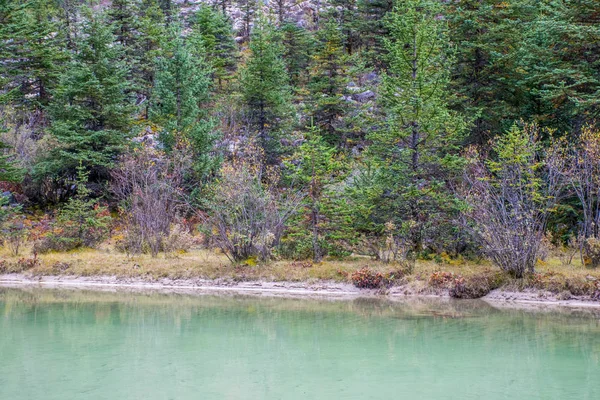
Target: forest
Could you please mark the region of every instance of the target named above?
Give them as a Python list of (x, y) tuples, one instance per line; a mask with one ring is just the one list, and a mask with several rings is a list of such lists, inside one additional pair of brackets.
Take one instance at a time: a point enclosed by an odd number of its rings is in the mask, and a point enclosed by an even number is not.
[(183, 254), (193, 246), (218, 251), (236, 265), (261, 265), (278, 259), (314, 263), (358, 257), (411, 270), (419, 259), (450, 263), (481, 259), (518, 279), (531, 273), (552, 252), (566, 265), (577, 262), (590, 269), (600, 265), (600, 4), (597, 0), (267, 0), (0, 0), (0, 230), (7, 252), (15, 256), (49, 254), (110, 245), (110, 250), (132, 257), (139, 255)]

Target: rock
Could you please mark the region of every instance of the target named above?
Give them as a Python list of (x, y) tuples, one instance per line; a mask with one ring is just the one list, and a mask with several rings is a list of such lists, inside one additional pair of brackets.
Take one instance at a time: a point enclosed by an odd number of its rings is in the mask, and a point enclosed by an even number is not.
[(359, 93), (352, 95), (352, 99), (361, 103), (364, 103), (369, 101), (375, 98), (376, 96), (374, 92), (370, 90), (367, 90), (367, 91)]
[(367, 82), (374, 83), (379, 81), (379, 77), (377, 73), (373, 72), (369, 72), (371, 73), (366, 74), (364, 78)]
[(0, 193), (0, 197), (7, 199), (9, 205), (14, 205), (18, 203), (17, 200), (12, 192), (8, 191), (7, 191)]

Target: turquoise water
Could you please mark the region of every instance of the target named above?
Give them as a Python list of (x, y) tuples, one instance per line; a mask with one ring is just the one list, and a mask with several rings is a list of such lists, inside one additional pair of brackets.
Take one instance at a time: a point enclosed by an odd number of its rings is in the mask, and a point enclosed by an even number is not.
[(438, 399), (600, 399), (600, 316), (592, 311), (573, 312), (498, 310), (482, 302), (455, 302), (424, 300), (396, 303), (375, 300), (331, 301), (265, 298), (102, 293), (33, 289), (0, 289), (0, 399), (144, 399), (417, 399), (421, 400)]

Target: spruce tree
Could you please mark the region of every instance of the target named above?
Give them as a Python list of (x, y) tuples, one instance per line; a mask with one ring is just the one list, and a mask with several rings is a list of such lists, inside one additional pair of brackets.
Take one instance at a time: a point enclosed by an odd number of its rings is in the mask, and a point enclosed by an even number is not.
[(358, 0), (332, 0), (331, 3), (334, 7), (332, 14), (339, 22), (340, 27), (343, 37), (343, 41), (346, 52), (350, 55), (359, 49), (361, 42), (361, 36), (360, 31), (361, 25), (361, 21), (358, 6)]
[(150, 117), (160, 128), (160, 141), (168, 152), (178, 148), (190, 148), (193, 153), (194, 168), (197, 178), (202, 179), (212, 172), (216, 164), (213, 147), (216, 139), (214, 122), (207, 111), (207, 103), (209, 99), (211, 82), (210, 78), (211, 70), (200, 51), (197, 42), (193, 48), (182, 36), (180, 27), (172, 23), (169, 34), (169, 43), (164, 53), (157, 61), (155, 84), (153, 91)]
[(347, 60), (342, 41), (342, 34), (338, 24), (331, 19), (323, 23), (321, 29), (317, 34), (317, 50), (312, 58), (313, 63), (310, 72), (310, 80), (309, 87), (312, 101), (310, 105), (309, 113), (313, 118), (314, 123), (322, 130), (328, 143), (334, 145), (342, 145), (344, 140), (342, 129), (343, 122), (341, 120), (348, 107), (348, 102), (343, 98), (348, 82), (348, 78), (346, 74), (346, 65)]
[(240, 33), (243, 38), (247, 39), (250, 37), (255, 14), (257, 9), (257, 0), (239, 0), (239, 7), (242, 13), (242, 21), (243, 25)]
[(308, 77), (306, 73), (310, 63), (314, 45), (314, 40), (310, 32), (305, 28), (291, 22), (286, 22), (279, 28), (282, 36), (282, 43), (284, 48), (283, 53), (283, 58), (290, 81), (291, 87), (297, 87), (306, 83)]
[(282, 47), (280, 43), (280, 39), (265, 18), (257, 18), (251, 37), (250, 46), (250, 55), (245, 66), (240, 72), (240, 81), (242, 98), (252, 125), (258, 136), (258, 142), (263, 147), (268, 163), (275, 163), (279, 150), (278, 137), (281, 132), (283, 121), (289, 112), (290, 108), (290, 93), (285, 65), (282, 59)]
[(150, 113), (150, 103), (151, 91), (154, 84), (154, 80), (156, 64), (156, 60), (160, 55), (165, 44), (166, 34), (166, 23), (165, 16), (157, 1), (158, 0), (144, 0), (140, 12), (140, 16), (138, 21), (139, 37), (136, 50), (137, 65), (134, 71), (134, 77), (139, 96), (138, 102), (143, 104), (144, 110), (143, 116), (147, 119)]
[(543, 125), (558, 129), (564, 132), (578, 133), (587, 122), (597, 120), (600, 116), (600, 7), (600, 3), (592, 0), (569, 1), (561, 0), (551, 0), (536, 3), (538, 11), (534, 20), (528, 24), (523, 36), (518, 67), (524, 91), (531, 92), (535, 96), (535, 100), (523, 105), (521, 112), (527, 120), (534, 119)]
[(133, 0), (112, 0), (110, 6), (107, 11), (107, 18), (113, 29), (113, 33), (117, 42), (127, 51), (128, 47), (133, 47), (133, 43), (135, 39), (138, 26), (136, 11), (136, 5), (137, 1)]
[(383, 39), (389, 32), (384, 18), (393, 8), (394, 0), (357, 0), (358, 17), (357, 22), (361, 45), (364, 49), (364, 56), (371, 68), (382, 69), (385, 65), (385, 59), (381, 56), (385, 53), (384, 48)]
[(0, 2), (0, 79), (4, 80), (2, 89), (6, 93), (10, 92), (10, 102), (17, 107), (27, 110), (38, 109), (48, 104), (51, 90), (56, 83), (59, 70), (67, 57), (63, 50), (63, 37), (55, 18), (56, 10), (50, 0), (30, 0), (24, 3), (6, 1)]
[(19, 182), (22, 177), (22, 172), (15, 164), (9, 155), (3, 153), (10, 147), (1, 141), (0, 142), (0, 182)]
[(205, 5), (200, 7), (195, 16), (193, 26), (194, 33), (199, 36), (206, 52), (206, 58), (211, 64), (213, 77), (218, 83), (219, 88), (222, 88), (223, 82), (230, 79), (235, 69), (236, 63), (236, 55), (237, 49), (233, 37), (233, 31), (231, 23), (225, 15), (214, 10), (210, 7)]
[(512, 0), (504, 2), (499, 6), (496, 0), (467, 0), (466, 1), (446, 3), (444, 17), (448, 19), (449, 27), (449, 36), (456, 45), (455, 61), (451, 69), (451, 80), (449, 88), (457, 96), (451, 102), (452, 108), (464, 114), (475, 117), (467, 141), (481, 144), (485, 143), (492, 137), (501, 134), (511, 127), (515, 120), (522, 118), (528, 119), (531, 114), (527, 109), (533, 110), (534, 97), (523, 81), (525, 69), (519, 65), (526, 33), (537, 12), (536, 0)]
[(439, 10), (435, 2), (424, 0), (408, 0), (397, 5), (386, 21), (391, 36), (386, 40), (389, 68), (383, 79), (381, 91), (382, 105), (387, 115), (388, 127), (371, 135), (373, 143), (371, 150), (387, 172), (392, 185), (390, 194), (394, 199), (394, 213), (392, 222), (399, 227), (403, 225), (414, 250), (421, 251), (430, 224), (442, 222), (434, 217), (441, 207), (450, 203), (444, 185), (449, 173), (458, 165), (454, 157), (465, 123), (462, 118), (449, 110), (448, 75), (447, 67), (452, 64), (447, 52), (449, 45), (443, 22), (437, 18)]
[(88, 12), (81, 35), (77, 42), (77, 50), (72, 62), (62, 73), (59, 84), (53, 93), (54, 97), (49, 109), (51, 118), (50, 134), (56, 145), (36, 167), (37, 178), (48, 177), (59, 180), (73, 178), (80, 161), (95, 179), (107, 178), (109, 169), (117, 157), (126, 147), (131, 125), (130, 117), (132, 109), (130, 100), (125, 96), (129, 86), (127, 81), (128, 69), (122, 62), (121, 47), (114, 40), (111, 27), (103, 16)]
[[(330, 197), (327, 192), (326, 187), (331, 185), (342, 169), (342, 164), (336, 156), (336, 149), (326, 142), (316, 126), (312, 125), (308, 128), (304, 138), (304, 142), (297, 149), (289, 166), (293, 169), (293, 181), (307, 189), (307, 195), (304, 202), (304, 211), (290, 233), (298, 243), (306, 242), (305, 237), (310, 237), (311, 250), (314, 262), (320, 262), (325, 254), (324, 234), (326, 233), (327, 219), (325, 213), (329, 207), (328, 201)], [(298, 248), (297, 253), (301, 253)]]

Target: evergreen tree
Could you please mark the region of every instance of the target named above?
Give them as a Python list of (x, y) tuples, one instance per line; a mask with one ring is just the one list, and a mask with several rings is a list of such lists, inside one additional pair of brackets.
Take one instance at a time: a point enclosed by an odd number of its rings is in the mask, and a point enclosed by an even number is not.
[(114, 40), (111, 27), (102, 16), (95, 15), (88, 13), (80, 38), (77, 42), (77, 51), (71, 64), (62, 73), (50, 107), (51, 122), (50, 133), (56, 145), (36, 167), (36, 173), (39, 178), (46, 177), (57, 179), (72, 178), (80, 161), (96, 179), (108, 178), (107, 173), (118, 155), (125, 148), (131, 125), (130, 117), (132, 108), (126, 93), (129, 88), (127, 81), (128, 69), (122, 62), (121, 48)]
[(600, 3), (592, 0), (569, 1), (561, 0), (548, 0), (535, 4), (538, 11), (535, 18), (525, 30), (518, 65), (524, 91), (530, 92), (536, 97), (521, 110), (521, 117), (528, 119), (535, 119), (542, 124), (566, 132), (578, 133), (588, 121), (596, 120), (600, 115)]
[[(298, 242), (302, 243), (305, 236), (310, 238), (312, 254), (314, 262), (320, 262), (325, 254), (324, 244), (324, 235), (326, 227), (326, 219), (323, 214), (327, 206), (328, 196), (326, 190), (326, 186), (331, 184), (342, 169), (342, 165), (336, 157), (335, 148), (327, 144), (321, 135), (317, 127), (313, 125), (307, 130), (303, 143), (296, 151), (293, 157), (293, 180), (307, 189), (308, 194), (304, 202), (305, 212), (300, 216), (304, 223), (298, 221), (298, 226), (293, 226), (291, 234)], [(299, 229), (304, 225), (305, 230)]]
[(107, 11), (107, 18), (113, 29), (113, 33), (117, 42), (127, 51), (129, 47), (134, 48), (133, 43), (136, 37), (136, 32), (138, 25), (136, 10), (136, 5), (137, 1), (133, 0), (112, 0), (110, 6)]
[(255, 13), (257, 9), (257, 0), (240, 0), (239, 5), (240, 9), (242, 13), (242, 24), (243, 22), (242, 30), (239, 34), (246, 39), (250, 37)]
[(527, 108), (532, 109), (533, 96), (522, 82), (524, 68), (519, 66), (520, 55), (525, 33), (535, 17), (538, 1), (524, 0), (510, 0), (500, 4), (493, 0), (466, 0), (466, 1), (447, 3), (444, 15), (448, 17), (451, 38), (456, 45), (455, 62), (452, 68), (452, 79), (448, 88), (457, 95), (452, 103), (452, 107), (463, 114), (473, 116), (473, 123), (468, 141), (482, 144), (495, 135), (501, 134), (511, 127), (514, 121), (521, 118), (530, 118), (524, 113)]
[(154, 82), (156, 60), (160, 55), (164, 46), (166, 36), (165, 16), (158, 4), (157, 0), (144, 0), (140, 14), (138, 27), (139, 31), (138, 47), (136, 51), (137, 62), (134, 77), (138, 92), (139, 97), (138, 102), (144, 105), (144, 117), (149, 118), (151, 101), (150, 103), (151, 92)]
[(202, 179), (214, 170), (216, 160), (214, 156), (215, 126), (207, 111), (207, 104), (210, 93), (210, 68), (196, 46), (195, 50), (182, 36), (179, 26), (172, 24), (169, 35), (169, 43), (164, 55), (158, 58), (155, 82), (152, 96), (151, 119), (160, 126), (160, 140), (168, 152), (176, 148), (190, 148), (193, 153), (194, 169), (198, 179)]
[(342, 34), (336, 21), (330, 20), (324, 23), (321, 29), (317, 34), (318, 43), (316, 52), (313, 57), (309, 87), (312, 99), (310, 114), (314, 119), (315, 124), (325, 133), (327, 142), (334, 145), (341, 145), (344, 139), (342, 135), (342, 123), (340, 119), (344, 116), (348, 103), (343, 97), (348, 81), (345, 70), (346, 58), (342, 42)]
[(7, 145), (0, 140), (0, 182), (17, 182), (21, 180), (22, 176), (22, 172), (15, 164), (11, 159), (9, 155), (4, 154), (4, 151), (10, 149)]
[(414, 251), (420, 251), (426, 238), (426, 230), (431, 222), (440, 223), (435, 217), (442, 206), (450, 204), (444, 188), (445, 180), (458, 161), (452, 157), (465, 124), (462, 118), (448, 109), (449, 95), (446, 89), (449, 81), (447, 67), (451, 62), (447, 53), (449, 45), (443, 22), (437, 18), (439, 10), (435, 3), (427, 0), (408, 0), (397, 5), (387, 20), (390, 36), (386, 43), (389, 67), (388, 72), (384, 75), (381, 90), (382, 104), (387, 114), (388, 128), (369, 136), (373, 141), (372, 151), (388, 173), (394, 200), (394, 216), (392, 222), (399, 227), (404, 226)]
[(308, 68), (311, 60), (311, 56), (314, 46), (314, 41), (310, 32), (305, 28), (291, 22), (286, 22), (280, 28), (282, 39), (282, 43), (284, 48), (283, 53), (283, 58), (290, 81), (292, 87), (296, 87), (307, 81), (305, 72)]
[(93, 247), (105, 239), (109, 231), (109, 224), (111, 220), (110, 214), (106, 207), (99, 205), (92, 197), (92, 191), (87, 187), (89, 174), (81, 164), (76, 168), (76, 176), (72, 183), (76, 188), (76, 193), (68, 201), (59, 212), (54, 225), (61, 234), (53, 232), (46, 238), (48, 250), (60, 250), (65, 251), (83, 247)]
[(272, 163), (276, 161), (278, 150), (278, 140), (277, 136), (282, 126), (282, 121), (288, 113), (290, 106), (290, 96), (288, 82), (288, 78), (282, 58), (282, 50), (279, 38), (265, 18), (259, 18), (256, 22), (252, 34), (250, 44), (250, 55), (245, 66), (240, 72), (240, 79), (242, 98), (252, 124), (258, 135), (259, 143), (264, 149), (267, 162)]
[(46, 105), (50, 98), (50, 91), (56, 83), (59, 69), (66, 59), (66, 55), (62, 50), (64, 39), (55, 20), (56, 10), (50, 0), (30, 0), (24, 3), (5, 1), (0, 1), (0, 77), (3, 81), (3, 92), (13, 105), (27, 110), (38, 109)]
[(211, 64), (214, 79), (218, 82), (219, 88), (221, 88), (224, 80), (229, 80), (236, 65), (236, 46), (233, 37), (232, 25), (225, 15), (215, 11), (210, 7), (205, 5), (200, 7), (195, 16), (193, 27), (195, 34), (199, 35), (206, 53), (206, 58)]
[(386, 37), (389, 32), (384, 20), (384, 16), (393, 9), (394, 0), (357, 0), (358, 16), (357, 20), (359, 35), (361, 39), (361, 45), (364, 49), (363, 55), (371, 67), (381, 69), (386, 65), (382, 56), (385, 52), (382, 38)]
[(361, 36), (360, 34), (361, 22), (358, 5), (358, 0), (332, 0), (331, 3), (334, 6), (332, 15), (338, 20), (343, 37), (343, 41), (346, 52), (350, 55), (360, 47), (361, 43)]

